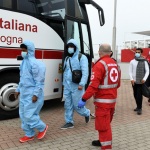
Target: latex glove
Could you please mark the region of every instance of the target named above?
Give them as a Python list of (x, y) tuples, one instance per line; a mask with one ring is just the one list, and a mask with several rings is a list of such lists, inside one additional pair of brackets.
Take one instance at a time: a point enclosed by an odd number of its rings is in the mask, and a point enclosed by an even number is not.
[(85, 106), (86, 102), (85, 102), (81, 99), (78, 103), (78, 108), (83, 108)]

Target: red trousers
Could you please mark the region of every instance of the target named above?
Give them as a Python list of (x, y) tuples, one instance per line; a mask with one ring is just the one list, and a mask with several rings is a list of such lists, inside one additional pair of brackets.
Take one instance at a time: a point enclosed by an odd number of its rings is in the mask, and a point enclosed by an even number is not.
[(95, 112), (95, 117), (96, 115), (95, 122), (95, 129), (98, 130), (99, 134), (99, 139), (101, 143), (102, 146), (101, 149), (104, 150), (112, 149), (112, 137), (111, 122), (113, 117), (114, 109), (115, 108), (105, 108), (97, 106), (96, 105)]

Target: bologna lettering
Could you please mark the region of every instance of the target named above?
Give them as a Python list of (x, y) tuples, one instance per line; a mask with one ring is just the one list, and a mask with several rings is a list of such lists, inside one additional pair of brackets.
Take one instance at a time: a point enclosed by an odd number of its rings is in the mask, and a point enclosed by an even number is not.
[(23, 40), (21, 37), (17, 37), (5, 36), (0, 36), (0, 42), (2, 43), (6, 43), (8, 45), (12, 45), (10, 44), (16, 43), (20, 44), (24, 41)]

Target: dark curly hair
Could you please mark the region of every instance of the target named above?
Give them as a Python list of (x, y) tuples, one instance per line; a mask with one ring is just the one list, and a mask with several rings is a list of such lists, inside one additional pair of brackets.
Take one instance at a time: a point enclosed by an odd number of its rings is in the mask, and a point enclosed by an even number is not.
[(143, 49), (141, 48), (136, 48), (136, 50), (140, 50), (141, 52), (142, 53), (143, 53)]

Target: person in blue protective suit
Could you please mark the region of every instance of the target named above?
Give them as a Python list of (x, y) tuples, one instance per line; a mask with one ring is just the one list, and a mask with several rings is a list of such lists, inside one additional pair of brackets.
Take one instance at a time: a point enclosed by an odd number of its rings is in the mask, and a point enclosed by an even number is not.
[[(73, 128), (74, 126), (73, 114), (74, 110), (80, 115), (85, 117), (85, 122), (88, 123), (90, 118), (90, 110), (85, 107), (81, 108), (78, 108), (78, 102), (84, 93), (85, 89), (85, 86), (87, 82), (88, 76), (88, 60), (86, 56), (82, 54), (81, 53), (81, 58), (79, 58), (79, 49), (76, 40), (72, 39), (70, 39), (67, 44), (66, 46), (67, 52), (67, 56), (65, 57), (64, 64), (63, 83), (64, 90), (63, 93), (63, 97), (65, 101), (64, 105), (65, 111), (65, 121), (66, 123), (60, 128), (63, 129)], [(82, 74), (82, 75), (81, 79), (79, 83), (74, 83), (72, 80), (72, 72), (70, 67), (72, 67), (72, 70), (81, 70)]]
[(34, 139), (35, 132), (34, 129), (36, 128), (39, 132), (37, 136), (38, 139), (42, 139), (45, 135), (48, 128), (48, 124), (47, 126), (40, 118), (39, 113), (43, 105), (44, 101), (43, 99), (44, 95), (43, 93), (45, 76), (45, 65), (40, 61), (35, 58), (35, 49), (34, 44), (30, 41), (24, 41), (20, 46), (21, 50), (22, 50), (21, 54), (23, 58), (23, 60), (20, 67), (20, 80), (18, 88), (16, 89), (15, 96), (16, 100), (20, 94), (19, 109), (19, 113), (22, 124), (22, 126), (21, 126), (25, 133), (25, 136), (19, 139), (20, 142), (23, 143)]

